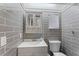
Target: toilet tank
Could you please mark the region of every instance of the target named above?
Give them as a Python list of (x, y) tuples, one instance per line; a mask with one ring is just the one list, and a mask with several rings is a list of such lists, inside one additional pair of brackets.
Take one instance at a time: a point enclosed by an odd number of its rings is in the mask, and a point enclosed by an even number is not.
[(52, 52), (59, 52), (60, 48), (60, 45), (61, 41), (57, 40), (51, 40), (49, 41), (50, 49)]

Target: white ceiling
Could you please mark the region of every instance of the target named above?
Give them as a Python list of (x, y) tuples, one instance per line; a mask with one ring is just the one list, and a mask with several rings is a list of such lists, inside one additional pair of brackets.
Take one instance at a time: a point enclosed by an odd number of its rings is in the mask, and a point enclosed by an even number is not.
[(20, 9), (18, 10), (22, 9), (26, 10), (27, 9), (33, 9), (31, 10), (36, 9), (41, 10), (39, 9), (46, 10), (52, 10), (53, 12), (57, 12), (61, 11), (67, 7), (68, 6), (72, 4), (62, 3), (0, 3), (0, 9), (2, 7), (3, 8), (7, 7), (5, 8), (15, 9), (13, 10)]
[(67, 7), (68, 6), (72, 4), (60, 3), (56, 4), (58, 3), (46, 3), (48, 4), (44, 3), (23, 3), (22, 5), (24, 9), (40, 9), (49, 10), (56, 11), (60, 11)]

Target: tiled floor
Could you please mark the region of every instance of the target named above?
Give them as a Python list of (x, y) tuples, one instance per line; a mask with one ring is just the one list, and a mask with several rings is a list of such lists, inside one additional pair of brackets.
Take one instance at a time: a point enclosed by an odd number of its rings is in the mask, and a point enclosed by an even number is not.
[(66, 56), (64, 53), (60, 52), (54, 52), (54, 56)]

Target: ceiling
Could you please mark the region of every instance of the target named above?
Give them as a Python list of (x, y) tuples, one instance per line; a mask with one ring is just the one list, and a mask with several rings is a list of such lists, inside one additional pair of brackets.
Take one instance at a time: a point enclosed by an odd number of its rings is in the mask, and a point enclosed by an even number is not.
[(25, 9), (30, 9), (35, 10), (33, 9), (42, 10), (52, 10), (54, 12), (59, 12), (66, 8), (68, 6), (72, 4), (70, 3), (0, 3), (0, 8), (7, 8), (13, 10), (14, 9), (15, 10), (19, 9), (18, 10), (22, 9), (27, 10)]
[(72, 4), (67, 3), (69, 4), (65, 3), (23, 3), (22, 5), (25, 10), (28, 9), (36, 9), (49, 10), (56, 11), (60, 11), (67, 7), (68, 6)]

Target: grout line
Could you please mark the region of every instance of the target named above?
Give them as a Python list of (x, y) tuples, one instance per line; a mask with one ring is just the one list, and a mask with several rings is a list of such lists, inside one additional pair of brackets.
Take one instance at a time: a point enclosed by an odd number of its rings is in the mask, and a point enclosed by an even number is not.
[(67, 8), (61, 11), (61, 13), (66, 11), (67, 9), (71, 8), (74, 4), (69, 5), (71, 6), (67, 6)]

